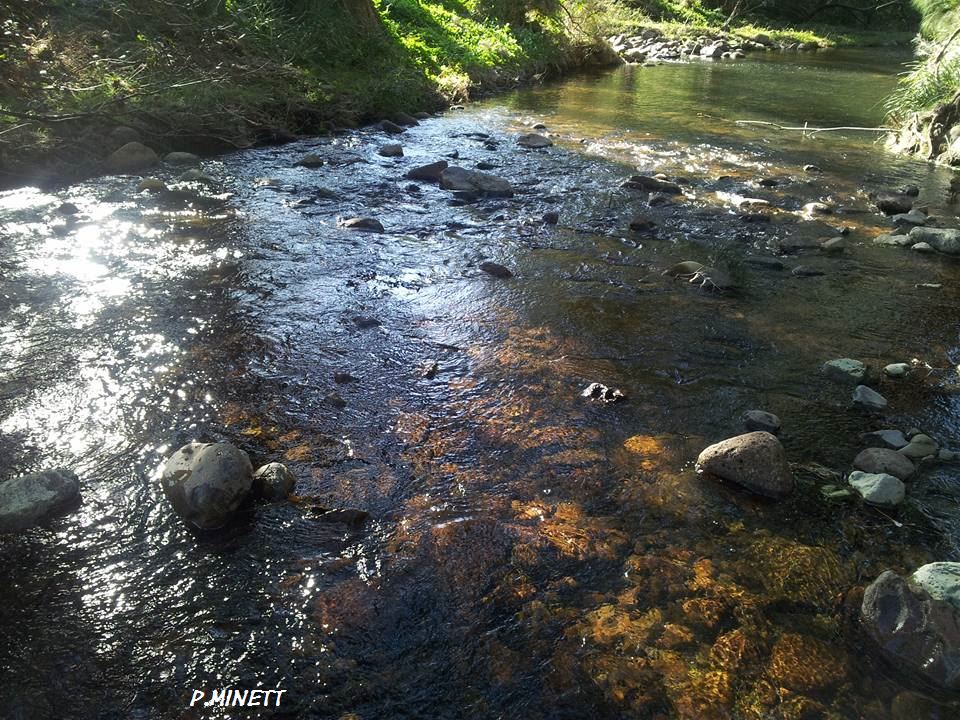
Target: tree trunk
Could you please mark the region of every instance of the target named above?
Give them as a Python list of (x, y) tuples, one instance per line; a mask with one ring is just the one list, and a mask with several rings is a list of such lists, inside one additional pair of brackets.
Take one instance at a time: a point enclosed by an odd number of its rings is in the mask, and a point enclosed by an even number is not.
[(372, 0), (339, 0), (340, 4), (346, 11), (357, 23), (360, 28), (371, 30), (379, 29), (381, 26), (380, 17), (372, 3)]

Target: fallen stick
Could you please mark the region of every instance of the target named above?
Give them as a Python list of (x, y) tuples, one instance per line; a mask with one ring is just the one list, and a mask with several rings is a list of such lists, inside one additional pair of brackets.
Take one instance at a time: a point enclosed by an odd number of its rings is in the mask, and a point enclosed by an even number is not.
[(820, 132), (843, 131), (884, 132), (892, 132), (895, 128), (883, 127), (869, 127), (847, 126), (823, 128), (810, 127), (806, 125), (802, 127), (783, 126), (773, 122), (742, 120), (735, 120), (735, 124), (764, 125), (774, 127), (780, 130), (789, 131), (798, 131), (814, 133)]

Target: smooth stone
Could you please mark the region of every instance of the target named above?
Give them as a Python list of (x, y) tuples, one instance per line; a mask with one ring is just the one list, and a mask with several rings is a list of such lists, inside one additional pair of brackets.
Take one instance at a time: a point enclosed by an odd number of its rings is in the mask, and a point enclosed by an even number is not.
[(67, 469), (56, 468), (22, 476), (0, 483), (0, 533), (12, 533), (26, 530), (48, 519), (68, 513), (79, 501), (79, 480), (75, 473)]
[(887, 215), (891, 215), (906, 214), (910, 212), (913, 206), (913, 197), (902, 193), (880, 192), (873, 197), (874, 203), (879, 210)]
[(924, 434), (917, 434), (912, 437), (907, 445), (898, 451), (905, 456), (914, 459), (919, 459), (929, 456), (936, 455), (939, 448), (938, 444), (931, 438)]
[(890, 508), (895, 507), (903, 502), (905, 495), (905, 486), (901, 480), (891, 475), (883, 473), (867, 473), (860, 471), (853, 471), (848, 478), (848, 482), (861, 496), (867, 503), (878, 506)]
[(781, 421), (775, 414), (760, 410), (751, 410), (744, 413), (741, 417), (741, 422), (748, 431), (765, 431), (775, 435), (778, 434), (781, 428)]
[(827, 204), (820, 202), (811, 202), (804, 205), (802, 209), (802, 212), (807, 215), (826, 215), (833, 214), (833, 209)]
[(183, 167), (192, 167), (200, 164), (201, 158), (195, 154), (187, 152), (181, 152), (175, 151), (167, 154), (162, 160), (165, 164)]
[(915, 241), (911, 239), (909, 235), (904, 235), (882, 234), (873, 239), (873, 243), (877, 245), (896, 247), (910, 247)]
[(906, 376), (912, 367), (907, 363), (893, 363), (885, 366), (883, 371), (888, 377), (898, 378)]
[(923, 227), (914, 227), (908, 235), (913, 243), (925, 243), (940, 252), (953, 255), (960, 255), (960, 230), (954, 229), (933, 228)]
[(338, 219), (337, 224), (340, 228), (357, 231), (363, 231), (380, 233), (384, 233), (384, 228), (381, 222), (373, 218), (365, 217), (357, 217), (342, 220)]
[(842, 253), (846, 248), (846, 241), (842, 238), (831, 238), (820, 243), (820, 250), (827, 253)]
[(922, 566), (911, 575), (910, 580), (927, 592), (934, 599), (946, 602), (960, 611), (960, 562), (934, 562)]
[(518, 146), (530, 149), (542, 149), (553, 145), (553, 141), (542, 135), (534, 133), (521, 136), (517, 141)]
[(247, 498), (252, 487), (253, 471), (249, 458), (245, 452), (227, 443), (189, 443), (178, 450), (169, 458), (164, 466), (160, 482), (164, 493), (173, 505), (175, 511), (189, 523), (200, 529), (216, 529), (224, 526), (233, 516)]
[(926, 224), (929, 216), (917, 210), (912, 210), (908, 213), (895, 214), (891, 219), (894, 224), (900, 226), (921, 226)]
[(57, 207), (55, 211), (57, 214), (69, 217), (77, 214), (81, 211), (73, 202), (64, 202)]
[(860, 382), (865, 378), (867, 369), (864, 363), (855, 359), (847, 358), (841, 358), (825, 362), (820, 372), (830, 380), (840, 382)]
[(922, 587), (913, 588), (901, 577), (888, 569), (866, 588), (860, 610), (861, 623), (867, 634), (877, 645), (883, 656), (898, 670), (910, 672), (947, 689), (960, 691), (960, 614), (951, 603), (931, 597)]
[(408, 179), (426, 182), (439, 182), (442, 174), (449, 166), (446, 160), (443, 160), (417, 167), (410, 170), (405, 174)]
[(793, 491), (794, 479), (782, 445), (772, 433), (759, 431), (730, 438), (710, 446), (701, 452), (696, 463), (697, 472), (732, 482), (750, 491), (773, 498), (784, 498)]
[(256, 470), (253, 476), (253, 488), (261, 498), (270, 501), (276, 501), (285, 500), (293, 490), (297, 479), (292, 472), (282, 463), (274, 462), (263, 466)]
[(440, 184), (444, 189), (456, 191), (474, 192), (495, 197), (511, 197), (513, 193), (513, 188), (510, 182), (499, 177), (478, 171), (468, 170), (460, 167), (452, 166), (444, 170), (440, 176)]
[(387, 157), (402, 157), (404, 154), (402, 145), (398, 144), (384, 144), (376, 151), (380, 156)]
[(904, 435), (900, 430), (892, 429), (888, 429), (865, 433), (863, 436), (865, 443), (874, 447), (880, 447), (895, 450), (899, 450), (907, 445), (908, 441)]
[(405, 128), (400, 125), (389, 120), (382, 120), (378, 125), (379, 129), (389, 134), (400, 134), (405, 132)]
[(168, 190), (167, 185), (160, 179), (150, 177), (152, 178), (145, 178), (140, 181), (137, 186), (137, 191), (142, 192), (146, 191), (153, 192), (163, 192)]
[(317, 153), (309, 153), (296, 162), (294, 165), (309, 168), (318, 168), (325, 164), (325, 159)]
[(919, 242), (911, 246), (911, 250), (922, 253), (934, 253), (937, 251), (931, 245), (925, 242)]
[(506, 267), (497, 263), (489, 261), (485, 261), (478, 266), (483, 271), (495, 277), (502, 279), (513, 277), (513, 273)]
[(884, 448), (868, 448), (863, 450), (855, 457), (853, 464), (856, 469), (869, 473), (883, 473), (892, 475), (904, 481), (910, 478), (915, 470), (913, 463), (903, 455), (896, 451)]
[(106, 160), (106, 166), (111, 172), (120, 173), (134, 173), (157, 165), (159, 161), (157, 154), (150, 148), (139, 142), (129, 142), (113, 152)]
[(888, 403), (886, 399), (881, 394), (866, 386), (862, 385), (858, 385), (853, 394), (852, 398), (852, 402), (854, 406), (860, 409), (871, 411), (879, 411), (885, 409)]
[(419, 125), (418, 120), (413, 116), (402, 111), (394, 114), (392, 118), (393, 122), (401, 126), (414, 127)]
[(673, 195), (682, 194), (682, 190), (678, 184), (648, 176), (638, 175), (634, 175), (622, 183), (621, 187), (649, 192), (662, 193)]

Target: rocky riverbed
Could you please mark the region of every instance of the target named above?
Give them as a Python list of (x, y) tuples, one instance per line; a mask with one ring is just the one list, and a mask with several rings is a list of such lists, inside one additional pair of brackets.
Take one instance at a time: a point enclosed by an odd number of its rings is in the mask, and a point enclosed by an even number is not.
[[(957, 560), (957, 309), (957, 259), (945, 251), (915, 252), (874, 239), (959, 226), (942, 177), (851, 139), (773, 141), (766, 135), (705, 118), (692, 138), (667, 97), (667, 119), (642, 108), (629, 67), (606, 79), (586, 79), (447, 114), (201, 161), (192, 171), (169, 160), (48, 195), (28, 190), (2, 195), (3, 336), (1, 446), (8, 452), (7, 478), (65, 465), (79, 477), (80, 502), (67, 516), (0, 538), (3, 622), (11, 630), (0, 685), (21, 717), (46, 717), (69, 698), (79, 710), (145, 718), (183, 712), (193, 687), (225, 682), (285, 688), (290, 715), (430, 716), (765, 717), (938, 717), (957, 712), (950, 674), (909, 671), (926, 646), (898, 656), (883, 612), (885, 596), (949, 619), (949, 568), (929, 564)], [(196, 509), (164, 496), (164, 476), (187, 482), (171, 455), (212, 451), (190, 441), (231, 443), (246, 503), (215, 505), (218, 533), (198, 536), (178, 514)], [(669, 85), (704, 76), (664, 66)]]

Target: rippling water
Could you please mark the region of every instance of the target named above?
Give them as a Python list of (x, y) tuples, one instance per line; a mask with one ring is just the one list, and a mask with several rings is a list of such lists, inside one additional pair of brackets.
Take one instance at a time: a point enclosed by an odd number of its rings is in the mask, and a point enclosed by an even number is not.
[[(28, 188), (0, 194), (0, 441), (4, 477), (61, 464), (78, 470), (84, 499), (80, 511), (43, 529), (0, 539), (0, 717), (157, 718), (240, 717), (188, 708), (191, 690), (230, 686), (287, 689), (278, 717), (583, 718), (920, 717), (907, 681), (871, 658), (844, 612), (843, 593), (890, 567), (904, 572), (933, 559), (957, 559), (960, 531), (956, 468), (933, 468), (909, 486), (910, 506), (895, 518), (857, 505), (825, 504), (809, 469), (792, 500), (773, 505), (697, 479), (691, 464), (705, 444), (738, 433), (741, 412), (759, 407), (779, 414), (791, 462), (846, 470), (866, 429), (917, 426), (958, 447), (958, 263), (869, 244), (889, 223), (872, 212), (865, 192), (916, 183), (931, 212), (955, 224), (946, 170), (886, 155), (867, 133), (795, 133), (736, 119), (796, 126), (878, 125), (901, 58), (863, 53), (822, 54), (629, 69), (518, 93), (425, 122), (402, 137), (406, 157), (392, 161), (375, 154), (387, 138), (372, 130), (233, 154), (203, 163), (216, 186), (184, 184), (165, 194), (136, 193), (137, 178), (106, 178), (48, 194)], [(156, 472), (171, 451), (191, 440), (230, 440), (259, 463), (282, 460), (298, 475), (297, 502), (257, 506), (224, 534), (196, 537), (177, 520), (159, 491)], [(822, 361), (845, 355), (877, 366), (916, 358), (930, 367), (902, 384), (883, 383), (892, 408), (883, 421), (849, 411), (846, 392), (820, 379)], [(456, 152), (465, 168), (486, 161), (518, 187), (513, 199), (462, 202), (429, 184), (412, 191), (403, 171)], [(836, 258), (811, 253), (782, 260), (823, 269), (822, 277), (801, 278), (743, 263), (745, 255), (772, 256), (779, 240), (829, 235), (850, 227), (848, 251)], [(741, 286), (734, 294), (711, 293), (661, 274), (681, 259), (725, 264)], [(618, 183), (637, 171), (683, 178), (685, 195), (673, 205), (653, 208)], [(522, 152), (513, 141), (532, 122), (546, 122), (557, 144), (546, 152)], [(622, 389), (628, 401), (603, 407), (578, 396), (594, 380)], [(771, 223), (745, 223), (741, 198), (763, 199), (776, 209)], [(339, 229), (337, 217), (379, 217), (383, 236)], [(840, 211), (813, 222), (799, 212), (810, 200), (834, 203)], [(498, 281), (478, 269), (485, 258), (508, 265), (516, 277)], [(655, 238), (628, 230), (637, 212), (659, 223)], [(293, 164), (309, 151), (328, 162), (313, 171)], [(366, 522), (326, 512), (329, 508), (366, 510)], [(67, 200), (81, 211), (69, 218), (56, 209)], [(560, 213), (558, 226), (541, 222), (547, 209)], [(338, 386), (338, 371), (358, 379)]]

